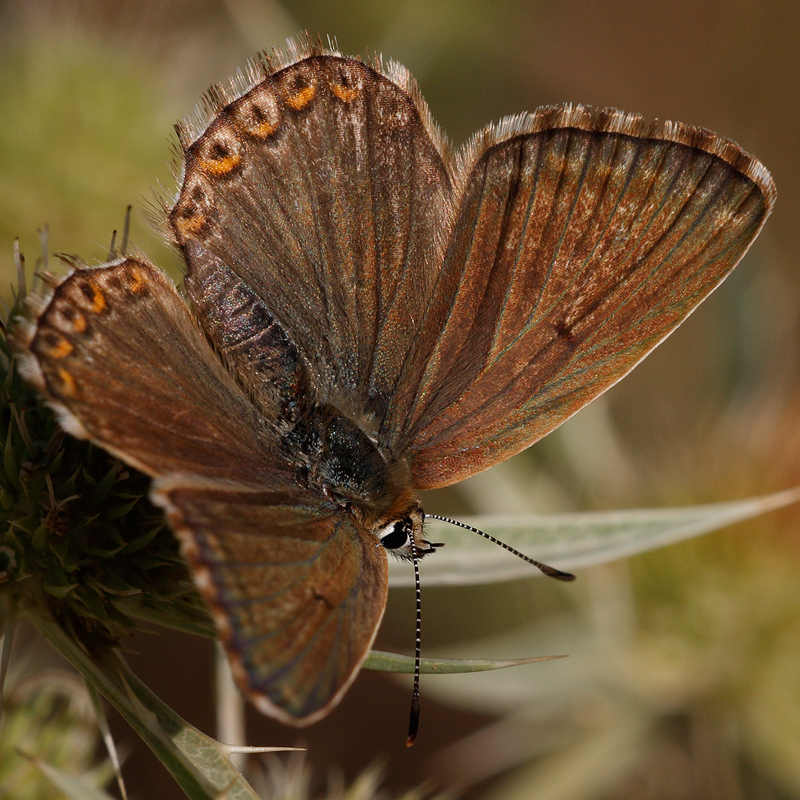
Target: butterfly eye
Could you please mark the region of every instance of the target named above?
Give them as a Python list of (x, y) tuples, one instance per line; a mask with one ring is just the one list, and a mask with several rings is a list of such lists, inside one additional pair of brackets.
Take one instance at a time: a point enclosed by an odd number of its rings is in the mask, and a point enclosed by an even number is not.
[(407, 518), (386, 526), (379, 534), (380, 542), (385, 549), (392, 550), (404, 547), (409, 544), (409, 535), (411, 528), (411, 520)]

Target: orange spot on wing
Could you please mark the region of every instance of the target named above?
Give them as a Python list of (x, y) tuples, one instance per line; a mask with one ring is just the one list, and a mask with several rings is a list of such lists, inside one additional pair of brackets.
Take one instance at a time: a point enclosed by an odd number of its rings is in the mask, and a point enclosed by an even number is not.
[(132, 267), (128, 275), (127, 285), (130, 291), (134, 293), (138, 293), (146, 288), (146, 281), (141, 271), (137, 267)]
[(179, 214), (174, 217), (174, 224), (181, 236), (185, 238), (197, 234), (202, 231), (206, 224), (206, 220), (205, 216), (195, 211), (191, 216), (186, 216)]
[(70, 373), (66, 369), (59, 367), (57, 371), (58, 376), (62, 384), (62, 393), (68, 396), (74, 396), (76, 392), (76, 384), (74, 379)]
[(74, 349), (72, 344), (66, 339), (62, 338), (57, 345), (55, 345), (52, 349), (48, 351), (47, 355), (56, 359), (62, 359), (69, 355)]
[(100, 313), (106, 308), (106, 301), (100, 290), (94, 282), (89, 281), (89, 285), (93, 292), (93, 297), (90, 309), (93, 313)]
[(259, 138), (266, 138), (272, 135), (278, 129), (278, 124), (269, 122), (267, 119), (259, 123), (251, 125), (246, 128), (247, 132), (253, 136)]
[(217, 177), (226, 175), (233, 171), (241, 162), (241, 156), (238, 154), (233, 154), (219, 159), (200, 159), (198, 162), (198, 167), (207, 173)]
[(293, 110), (298, 111), (304, 108), (314, 97), (316, 93), (316, 89), (313, 85), (309, 85), (286, 98), (286, 102)]
[(330, 88), (335, 97), (345, 103), (349, 103), (358, 95), (358, 89), (347, 87), (341, 84), (331, 83)]
[(84, 316), (78, 312), (75, 312), (72, 321), (73, 328), (75, 332), (80, 333), (84, 333), (87, 327), (87, 323)]

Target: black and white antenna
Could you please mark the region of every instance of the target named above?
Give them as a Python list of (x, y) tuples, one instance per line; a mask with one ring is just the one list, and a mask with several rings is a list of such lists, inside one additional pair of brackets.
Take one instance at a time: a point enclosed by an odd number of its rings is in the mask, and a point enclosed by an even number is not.
[[(421, 638), (421, 592), (419, 568), (419, 555), (412, 533), (408, 539), (414, 570), (416, 605), (416, 627), (414, 681), (408, 735), (406, 743), (407, 747), (413, 746), (418, 731), (420, 716), (420, 688)], [(500, 546), (521, 559), (537, 568), (545, 575), (566, 582), (575, 580), (575, 574), (562, 571), (531, 558), (493, 536), (470, 525), (445, 517), (433, 514), (425, 514), (426, 518), (439, 520), (474, 532)]]
[(414, 680), (408, 734), (406, 742), (406, 747), (411, 747), (414, 743), (419, 728), (420, 712), (420, 687), (421, 637), (421, 591), (419, 569), (419, 560), (413, 534), (409, 539), (411, 554), (414, 570), (415, 583), (416, 611), (415, 655)]
[(541, 572), (549, 577), (564, 581), (571, 581), (575, 580), (575, 575), (571, 573), (565, 572), (533, 559), (491, 535), (472, 526), (449, 518), (433, 514), (425, 514), (426, 518), (434, 519), (448, 523), (471, 531), (489, 540), (505, 549), (516, 556), (538, 568)]

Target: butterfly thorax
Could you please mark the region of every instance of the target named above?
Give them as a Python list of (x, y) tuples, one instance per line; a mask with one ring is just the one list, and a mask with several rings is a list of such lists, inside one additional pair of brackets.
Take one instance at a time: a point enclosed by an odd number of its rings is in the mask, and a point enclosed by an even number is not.
[[(400, 465), (386, 460), (378, 448), (357, 424), (329, 405), (321, 405), (304, 414), (282, 441), (287, 456), (293, 460), (299, 481), (339, 503), (344, 513), (351, 513), (372, 532), (387, 550), (401, 558), (421, 557), (433, 551), (438, 545), (427, 542), (423, 537), (424, 512), (404, 479), (408, 472)], [(412, 552), (412, 541), (417, 552)]]
[(398, 495), (403, 495), (398, 467), (389, 463), (365, 432), (353, 421), (328, 404), (308, 404), (282, 435), (281, 448), (283, 455), (294, 467), (298, 480), (343, 506), (356, 508), (367, 524), (383, 517), (397, 505)]

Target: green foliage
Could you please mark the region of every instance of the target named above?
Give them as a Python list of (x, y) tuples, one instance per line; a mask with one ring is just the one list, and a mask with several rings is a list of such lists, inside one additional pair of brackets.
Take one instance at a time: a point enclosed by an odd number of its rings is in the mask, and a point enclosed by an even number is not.
[(38, 672), (24, 678), (9, 691), (4, 703), (4, 717), (0, 732), (0, 795), (8, 800), (57, 800), (63, 796), (41, 772), (36, 762), (46, 763), (52, 769), (61, 770), (66, 777), (82, 774), (85, 786), (93, 788), (107, 785), (114, 774), (108, 761), (95, 769), (98, 735), (93, 712), (84, 687), (76, 677), (68, 672)]

